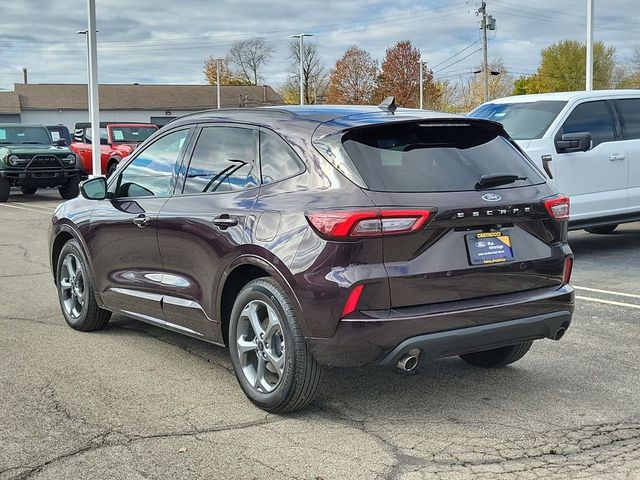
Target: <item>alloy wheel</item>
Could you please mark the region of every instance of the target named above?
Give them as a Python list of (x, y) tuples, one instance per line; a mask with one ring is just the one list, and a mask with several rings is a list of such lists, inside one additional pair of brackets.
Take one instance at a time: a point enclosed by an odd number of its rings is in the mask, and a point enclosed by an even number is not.
[(85, 274), (83, 265), (79, 258), (72, 253), (68, 253), (64, 258), (60, 272), (59, 284), (62, 295), (62, 301), (64, 309), (68, 316), (74, 319), (78, 319), (82, 314), (86, 301), (86, 293)]
[(241, 368), (244, 376), (248, 383), (261, 393), (269, 393), (277, 388), (283, 376), (285, 365), (285, 344), (281, 321), (279, 316), (274, 309), (261, 300), (251, 300), (243, 309), (239, 317), (236, 338), (237, 350)]

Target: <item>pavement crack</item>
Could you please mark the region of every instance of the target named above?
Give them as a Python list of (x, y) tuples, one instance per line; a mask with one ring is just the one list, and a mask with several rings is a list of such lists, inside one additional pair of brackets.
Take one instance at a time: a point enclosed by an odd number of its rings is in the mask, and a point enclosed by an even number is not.
[(329, 417), (342, 423), (345, 423), (352, 427), (373, 438), (385, 448), (395, 461), (386, 474), (381, 477), (387, 480), (395, 480), (401, 474), (403, 469), (408, 466), (421, 466), (427, 463), (426, 459), (403, 453), (400, 447), (382, 434), (373, 430), (368, 427), (368, 422), (364, 420), (358, 419), (341, 411), (336, 406), (330, 406), (316, 401), (317, 407)]
[(69, 459), (73, 457), (101, 449), (117, 446), (127, 447), (137, 443), (171, 438), (190, 437), (195, 437), (199, 435), (222, 432), (240, 430), (281, 421), (282, 419), (266, 414), (265, 416), (257, 420), (227, 425), (219, 425), (206, 428), (199, 428), (143, 435), (129, 434), (115, 430), (107, 430), (93, 437), (85, 444), (71, 451), (55, 457), (34, 466), (19, 466), (0, 471), (0, 475), (13, 470), (27, 469), (11, 479), (14, 480), (26, 480), (41, 472), (52, 465)]

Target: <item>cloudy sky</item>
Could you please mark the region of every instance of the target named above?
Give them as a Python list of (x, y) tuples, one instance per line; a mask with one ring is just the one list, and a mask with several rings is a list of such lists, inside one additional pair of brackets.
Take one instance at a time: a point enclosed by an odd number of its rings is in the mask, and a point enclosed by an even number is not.
[[(262, 73), (264, 82), (278, 87), (285, 81), (289, 62), (287, 46), (290, 35), (301, 31), (314, 34), (313, 38), (326, 65), (331, 67), (349, 45), (357, 44), (379, 59), (383, 57), (385, 49), (398, 41), (407, 39), (417, 46), (438, 78), (454, 80), (469, 74), (481, 60), (477, 11), (480, 2), (473, 0), (364, 0), (350, 1), (272, 0), (268, 1), (194, 0), (97, 0), (99, 78), (101, 83), (204, 83), (202, 68), (206, 56), (224, 56), (233, 41), (261, 36), (274, 47), (274, 56)], [(86, 0), (22, 0), (3, 2), (0, 29), (0, 90), (11, 90), (14, 83), (22, 81), (22, 67), (28, 67), (30, 83), (86, 83), (86, 39), (75, 32), (86, 28)], [(539, 50), (551, 43), (565, 38), (585, 40), (586, 0), (487, 0), (487, 11), (497, 19), (497, 32), (491, 32), (490, 57), (501, 57), (508, 70), (516, 75), (533, 72), (538, 64)], [(595, 0), (595, 38), (616, 47), (619, 62), (629, 61), (634, 47), (640, 46), (640, 12), (636, 0)]]

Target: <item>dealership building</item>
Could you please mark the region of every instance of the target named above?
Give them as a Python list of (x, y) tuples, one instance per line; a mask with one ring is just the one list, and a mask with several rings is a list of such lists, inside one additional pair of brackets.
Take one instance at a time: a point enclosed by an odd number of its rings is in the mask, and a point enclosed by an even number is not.
[[(160, 85), (126, 84), (104, 84), (99, 86), (100, 121), (139, 122), (149, 122), (162, 126), (179, 116), (198, 111), (217, 108), (217, 93), (215, 85)], [(40, 84), (22, 83), (14, 84), (14, 92), (0, 92), (0, 123), (34, 123), (50, 125), (60, 124), (65, 125), (72, 131), (76, 122), (89, 122), (87, 84)], [(253, 107), (284, 104), (283, 99), (269, 86), (221, 86), (221, 107)]]

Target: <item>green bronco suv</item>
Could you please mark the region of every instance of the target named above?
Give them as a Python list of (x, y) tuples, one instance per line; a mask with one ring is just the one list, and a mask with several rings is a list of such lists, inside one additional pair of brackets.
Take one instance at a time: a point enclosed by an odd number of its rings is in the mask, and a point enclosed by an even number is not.
[(38, 188), (49, 187), (58, 187), (62, 199), (69, 199), (78, 196), (79, 190), (78, 186), (81, 173), (76, 156), (69, 148), (61, 146), (61, 141), (53, 142), (50, 133), (44, 125), (19, 124), (0, 124), (0, 202), (6, 202), (9, 198), (11, 186), (21, 187), (23, 194), (34, 194)]

